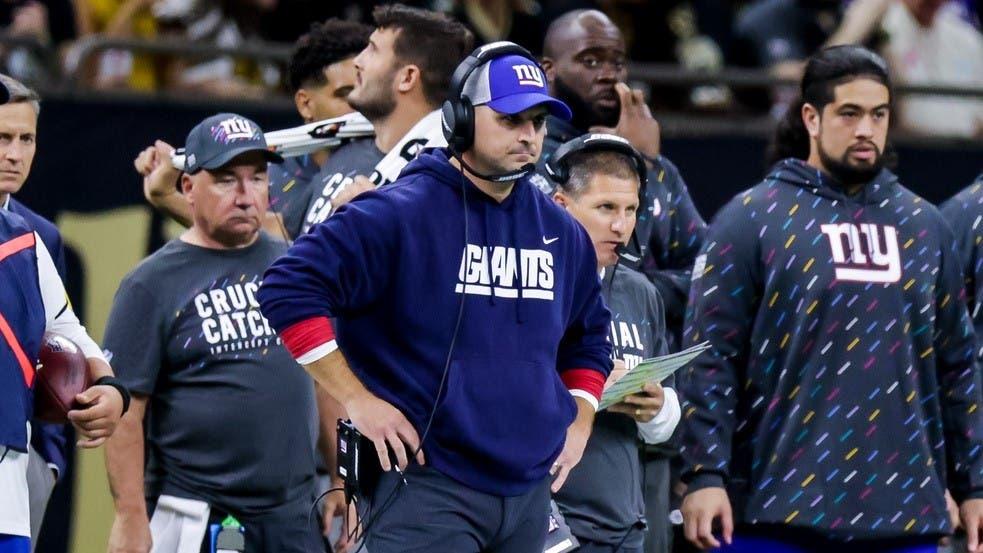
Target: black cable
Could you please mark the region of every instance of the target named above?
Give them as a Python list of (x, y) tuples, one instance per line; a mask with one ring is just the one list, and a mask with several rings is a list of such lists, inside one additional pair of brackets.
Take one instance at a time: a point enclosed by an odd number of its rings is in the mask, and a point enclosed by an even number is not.
[[(442, 375), (428, 420), (420, 439), (419, 444), (410, 459), (415, 459), (421, 450), (431, 429), (449, 371), (450, 366), (463, 318), (466, 298), (466, 283), (462, 282), (462, 287), (457, 318), (448, 350)], [(398, 493), (407, 483), (405, 476), (401, 474), (401, 483), (397, 482), (396, 486), (376, 512), (374, 517), (371, 512), (376, 509), (370, 504), (362, 542), (359, 547), (354, 553), (360, 553), (366, 542), (366, 538), (377, 519), (395, 500)], [(461, 189), (464, 220), (464, 248), (467, 248), (469, 235), (469, 220), (467, 198), (467, 179), (462, 170), (461, 177)], [(359, 524), (361, 524), (361, 517), (359, 516)], [(459, 157), (451, 152), (460, 161)]]
[(344, 487), (336, 487), (328, 490), (319, 495), (314, 501), (312, 505), (311, 509), (309, 513), (309, 519), (308, 524), (310, 528), (313, 522), (313, 516), (317, 508), (319, 502), (326, 496), (330, 493), (340, 491), (344, 491)]

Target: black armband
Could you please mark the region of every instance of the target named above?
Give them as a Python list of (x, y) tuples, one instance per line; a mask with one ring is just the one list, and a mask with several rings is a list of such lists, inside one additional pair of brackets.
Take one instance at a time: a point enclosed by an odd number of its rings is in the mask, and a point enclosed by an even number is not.
[(123, 407), (121, 417), (128, 411), (131, 400), (131, 396), (126, 386), (122, 384), (119, 380), (112, 376), (104, 376), (94, 381), (93, 386), (105, 385), (114, 387), (121, 395), (123, 400)]

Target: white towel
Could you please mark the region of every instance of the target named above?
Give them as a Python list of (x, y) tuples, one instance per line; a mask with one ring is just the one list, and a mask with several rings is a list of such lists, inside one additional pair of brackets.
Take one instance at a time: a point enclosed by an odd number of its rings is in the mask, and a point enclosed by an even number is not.
[(441, 110), (435, 110), (416, 123), (385, 156), (376, 166), (370, 180), (378, 186), (395, 181), (408, 163), (414, 159), (423, 148), (443, 147), (447, 145), (441, 126)]
[(207, 531), (210, 507), (207, 503), (201, 501), (165, 495), (161, 495), (158, 501), (150, 525), (153, 542), (151, 553), (198, 553)]

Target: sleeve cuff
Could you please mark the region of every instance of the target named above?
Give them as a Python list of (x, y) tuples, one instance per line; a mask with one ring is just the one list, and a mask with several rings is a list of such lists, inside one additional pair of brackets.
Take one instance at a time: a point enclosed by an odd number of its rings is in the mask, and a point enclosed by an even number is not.
[(601, 372), (596, 370), (584, 368), (576, 368), (563, 371), (560, 376), (564, 384), (571, 392), (574, 396), (587, 398), (588, 395), (594, 400), (590, 402), (595, 406), (595, 411), (602, 394), (605, 381), (605, 375)]
[(668, 441), (672, 436), (681, 418), (681, 410), (676, 392), (671, 388), (665, 387), (664, 392), (665, 397), (663, 407), (655, 417), (647, 423), (637, 422), (638, 431), (639, 435), (646, 444), (658, 444)]
[(575, 389), (571, 389), (570, 392), (572, 396), (581, 398), (588, 402), (593, 408), (595, 412), (598, 410), (599, 404), (598, 398), (594, 396), (589, 392), (583, 390)]
[(337, 349), (334, 331), (330, 321), (327, 317), (320, 316), (304, 320), (292, 325), (280, 333), (280, 337), (288, 350), (297, 362), (303, 365), (312, 363), (325, 356)]
[(725, 488), (724, 477), (718, 473), (712, 472), (701, 472), (690, 478), (687, 484), (687, 494), (697, 491), (701, 489), (717, 487), (718, 488)]

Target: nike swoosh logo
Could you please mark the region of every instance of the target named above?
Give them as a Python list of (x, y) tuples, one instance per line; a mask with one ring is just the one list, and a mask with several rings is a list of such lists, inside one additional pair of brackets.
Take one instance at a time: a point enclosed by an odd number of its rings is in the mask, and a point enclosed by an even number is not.
[(550, 239), (547, 239), (544, 235), (542, 239), (545, 245), (548, 245), (554, 242), (559, 239), (559, 237), (555, 237)]

